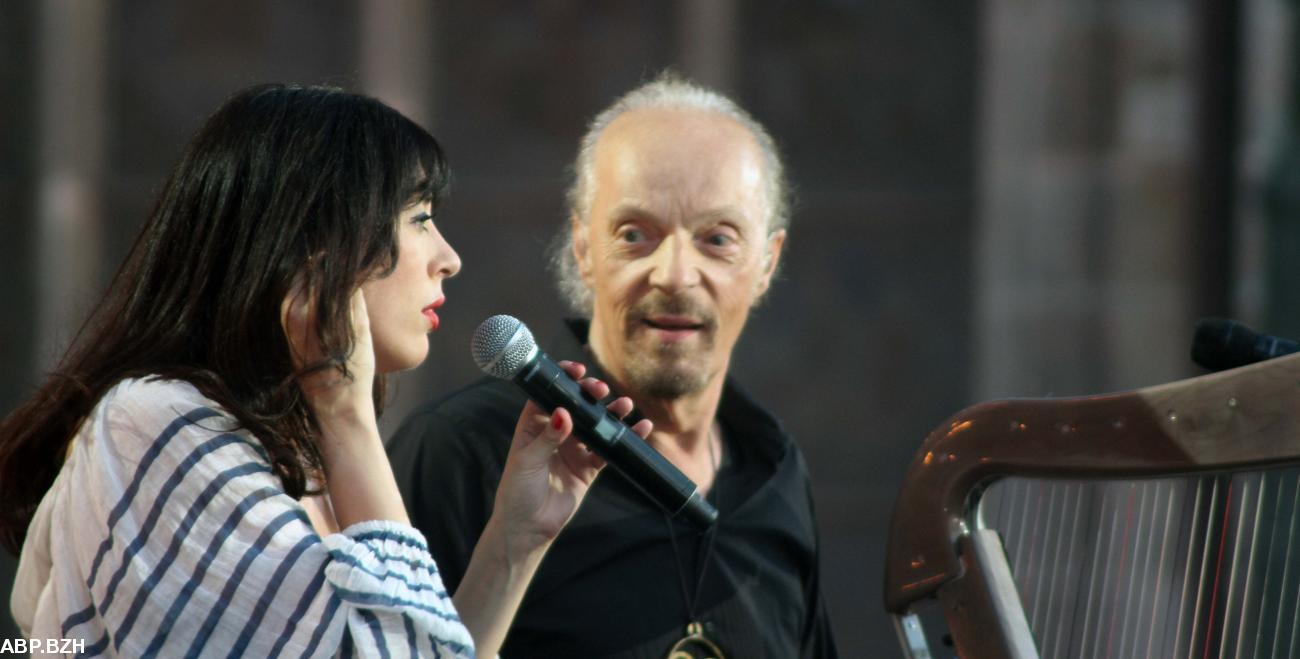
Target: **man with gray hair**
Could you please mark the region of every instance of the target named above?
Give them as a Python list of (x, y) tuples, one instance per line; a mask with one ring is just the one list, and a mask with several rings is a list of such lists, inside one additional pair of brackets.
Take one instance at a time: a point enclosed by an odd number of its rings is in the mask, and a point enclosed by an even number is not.
[[(521, 605), (501, 654), (508, 657), (832, 657), (836, 655), (819, 583), (819, 548), (808, 473), (800, 451), (774, 417), (747, 396), (727, 374), (732, 354), (751, 309), (768, 289), (779, 264), (788, 224), (787, 186), (773, 140), (753, 118), (723, 95), (667, 74), (626, 94), (594, 119), (581, 143), (568, 200), (571, 214), (553, 255), (561, 290), (584, 320), (570, 321), (569, 345), (550, 344), (552, 355), (585, 361), (621, 395), (629, 395), (655, 427), (647, 441), (697, 484), (719, 511), (719, 521), (703, 534), (666, 514), (617, 473), (601, 474), (575, 517), (550, 549)], [(505, 380), (484, 380), (418, 409), (398, 429), (388, 449), (414, 525), (425, 533), (447, 588), (455, 590), (490, 513), (523, 392)]]

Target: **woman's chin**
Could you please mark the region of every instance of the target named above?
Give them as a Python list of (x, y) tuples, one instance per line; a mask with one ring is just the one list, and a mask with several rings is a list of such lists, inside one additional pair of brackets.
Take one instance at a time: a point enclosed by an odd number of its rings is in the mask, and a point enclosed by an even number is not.
[(383, 355), (376, 355), (376, 372), (381, 375), (385, 375), (413, 369), (424, 363), (428, 356), (429, 348), (427, 341), (423, 341), (418, 347), (413, 345), (402, 351), (393, 351)]

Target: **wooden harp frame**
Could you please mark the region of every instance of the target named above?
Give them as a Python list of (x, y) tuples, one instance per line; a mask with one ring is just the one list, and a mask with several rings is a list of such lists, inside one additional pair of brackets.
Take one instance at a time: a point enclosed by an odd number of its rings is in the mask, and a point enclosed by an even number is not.
[(889, 531), (885, 575), (885, 607), (893, 616), (906, 654), (913, 657), (929, 656), (911, 607), (924, 599), (939, 598), (958, 653), (963, 657), (1037, 657), (996, 533), (979, 529), (976, 516), (982, 491), (999, 478), (1122, 479), (1199, 475), (1300, 465), (1300, 353), (1232, 370), (1122, 393), (1074, 398), (993, 401), (969, 407), (944, 422), (925, 439), (909, 468), (894, 507)]

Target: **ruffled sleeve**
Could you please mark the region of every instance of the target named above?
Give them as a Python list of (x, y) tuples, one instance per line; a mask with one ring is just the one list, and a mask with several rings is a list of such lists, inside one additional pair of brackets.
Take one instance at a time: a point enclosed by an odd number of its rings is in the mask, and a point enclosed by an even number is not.
[(48, 530), (29, 540), (46, 546), (25, 548), (21, 571), (38, 577), (30, 605), (28, 637), (84, 639), (86, 653), (131, 656), (404, 656), (473, 657), (472, 642), (444, 588), (423, 536), (412, 527), (389, 521), (364, 522), (322, 538), (314, 530), (302, 505), (285, 493), (262, 447), (187, 383), (129, 381), (112, 390), (86, 424), (61, 477), (33, 527)]

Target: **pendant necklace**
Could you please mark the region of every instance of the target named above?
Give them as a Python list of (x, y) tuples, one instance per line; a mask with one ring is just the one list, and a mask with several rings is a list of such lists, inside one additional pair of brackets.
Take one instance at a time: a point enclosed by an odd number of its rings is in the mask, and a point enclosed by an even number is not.
[[(673, 522), (666, 511), (663, 516), (668, 528), (680, 585), (688, 619), (685, 635), (671, 646), (666, 659), (726, 659), (722, 651), (714, 641), (705, 635), (704, 625), (697, 617), (696, 610), (711, 557), (720, 517), (707, 531), (693, 597), (688, 593), (686, 571), (682, 563)], [(716, 435), (711, 428), (708, 443), (710, 463), (714, 473), (714, 497), (719, 513), (722, 506), (719, 475), (719, 464), (713, 443)]]

